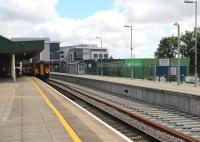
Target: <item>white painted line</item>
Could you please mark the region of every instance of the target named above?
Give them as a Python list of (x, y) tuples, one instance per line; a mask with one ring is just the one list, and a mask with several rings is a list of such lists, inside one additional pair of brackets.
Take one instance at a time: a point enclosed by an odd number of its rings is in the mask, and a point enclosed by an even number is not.
[(61, 93), (56, 90), (46, 83), (44, 82), (42, 82), (54, 91), (63, 97), (67, 100), (69, 101), (76, 106), (85, 112), (96, 120), (98, 121), (105, 126), (110, 129), (115, 133), (121, 137), (128, 142), (133, 142), (133, 141), (123, 134), (112, 127), (97, 117), (90, 112), (85, 109), (76, 103), (65, 96)]

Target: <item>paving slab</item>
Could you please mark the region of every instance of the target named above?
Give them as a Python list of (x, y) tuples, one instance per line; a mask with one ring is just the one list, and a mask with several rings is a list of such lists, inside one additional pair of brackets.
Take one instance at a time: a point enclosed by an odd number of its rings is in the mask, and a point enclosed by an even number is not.
[(65, 119), (69, 124), (73, 124), (73, 128), (84, 142), (123, 142), (127, 141), (127, 140), (123, 138), (112, 130), (98, 121), (93, 117), (92, 117), (87, 113), (75, 105), (71, 102), (70, 102), (65, 98), (61, 97), (58, 93), (51, 89), (52, 88), (47, 87), (45, 83), (38, 80), (36, 80), (39, 85), (40, 83), (40, 87), (50, 100), (61, 113)]
[[(63, 127), (61, 125), (56, 117), (48, 107), (41, 96), (39, 96), (37, 91), (34, 87), (30, 79), (26, 77), (22, 77), (17, 79), (17, 83), (13, 83), (8, 80), (0, 81), (0, 105), (1, 103), (0, 110), (0, 141), (3, 142), (56, 142), (71, 141), (71, 138), (67, 134)], [(53, 135), (58, 135), (53, 133), (58, 130), (61, 135), (62, 133), (62, 138), (56, 138), (58, 139), (53, 138)], [(49, 126), (54, 123), (55, 127)], [(51, 121), (47, 120), (50, 116)]]
[[(41, 95), (39, 95), (38, 91), (34, 86), (32, 82), (30, 77), (18, 77), (16, 84), (9, 80), (0, 80), (0, 142), (72, 142), (71, 138), (62, 125), (54, 113), (51, 109), (46, 103)], [(112, 130), (101, 123), (89, 115), (84, 111), (60, 95), (52, 89), (47, 87), (45, 83), (37, 79), (34, 79), (38, 85), (47, 97), (61, 114), (62, 114), (64, 118), (75, 131), (81, 139), (85, 142), (113, 142), (111, 141), (120, 142), (126, 142), (127, 140), (123, 138)], [(49, 90), (45, 90), (46, 87)], [(53, 91), (53, 94), (49, 93)]]

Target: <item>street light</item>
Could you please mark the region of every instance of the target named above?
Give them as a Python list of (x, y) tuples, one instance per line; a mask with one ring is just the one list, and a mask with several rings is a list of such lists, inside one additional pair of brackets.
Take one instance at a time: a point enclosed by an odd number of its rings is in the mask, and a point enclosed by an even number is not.
[(196, 88), (198, 84), (197, 79), (197, 1), (195, 1), (185, 0), (184, 3), (194, 3), (195, 5), (195, 26), (194, 30), (195, 40), (195, 86)]
[(176, 25), (178, 29), (178, 42), (177, 40), (178, 46), (178, 71), (177, 80), (177, 84), (180, 85), (180, 25), (178, 23), (174, 23), (175, 27)]
[(132, 58), (132, 49), (133, 51), (132, 45), (132, 26), (128, 25), (124, 25), (124, 27), (129, 28), (131, 29), (131, 81), (133, 78), (133, 64), (132, 61), (133, 63)]
[(96, 39), (100, 39), (101, 44), (100, 42), (101, 46), (101, 77), (103, 74), (102, 61), (103, 54), (102, 53), (102, 37), (96, 37)]

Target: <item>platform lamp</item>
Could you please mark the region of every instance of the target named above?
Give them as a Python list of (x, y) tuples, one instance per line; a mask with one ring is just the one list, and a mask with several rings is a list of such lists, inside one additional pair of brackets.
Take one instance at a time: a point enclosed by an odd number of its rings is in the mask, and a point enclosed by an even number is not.
[(195, 40), (195, 87), (197, 87), (198, 86), (198, 82), (197, 77), (198, 79), (197, 74), (197, 0), (195, 1), (185, 0), (184, 3), (194, 3), (195, 5), (195, 26), (194, 30)]
[(174, 23), (175, 26), (177, 26), (178, 32), (178, 42), (177, 40), (178, 46), (178, 69), (177, 80), (177, 84), (180, 85), (180, 25), (178, 23)]
[(96, 39), (100, 39), (101, 49), (101, 77), (103, 74), (102, 61), (103, 56), (102, 51), (102, 37), (96, 37)]
[(128, 25), (124, 25), (124, 27), (129, 28), (131, 29), (131, 81), (133, 78), (133, 60), (132, 62), (133, 56), (132, 58), (133, 55), (132, 54), (133, 50), (132, 43), (132, 26)]

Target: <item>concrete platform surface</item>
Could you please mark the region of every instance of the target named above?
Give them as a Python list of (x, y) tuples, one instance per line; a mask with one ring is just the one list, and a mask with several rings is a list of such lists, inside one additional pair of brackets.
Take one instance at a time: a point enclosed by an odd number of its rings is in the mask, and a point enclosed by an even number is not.
[(137, 100), (154, 105), (172, 109), (174, 110), (183, 112), (191, 114), (199, 117), (200, 115), (200, 87), (194, 87), (194, 85), (190, 84), (182, 84), (179, 86), (175, 83), (160, 83), (155, 81), (151, 81), (134, 79), (132, 80), (127, 78), (111, 77), (104, 76), (88, 75), (74, 75), (62, 73), (50, 73), (50, 79), (55, 79), (64, 81), (77, 84), (83, 86), (111, 93)]
[(132, 85), (137, 86), (150, 88), (157, 89), (172, 91), (184, 93), (192, 94), (200, 96), (200, 87), (194, 87), (194, 84), (186, 84), (186, 83), (179, 85), (178, 86), (176, 82), (170, 82), (172, 83), (166, 82), (168, 83), (164, 82), (152, 81), (147, 80), (135, 79), (131, 80), (130, 78), (114, 77), (106, 76), (88, 75), (74, 75), (68, 74), (66, 75), (80, 77), (84, 78), (88, 78), (98, 80), (106, 81), (111, 82), (124, 84), (128, 85)]
[[(58, 119), (54, 113), (34, 86), (30, 78), (26, 77), (21, 77), (17, 79), (17, 83), (5, 82), (0, 82), (0, 142), (69, 142), (73, 141), (69, 134)], [(69, 124), (82, 141), (87, 142), (124, 142), (128, 139), (123, 138), (119, 135), (89, 115), (84, 111), (68, 100), (61, 96), (55, 91), (49, 87), (43, 82), (37, 79), (34, 79), (36, 83), (41, 90), (51, 102), (60, 113), (68, 124)]]

